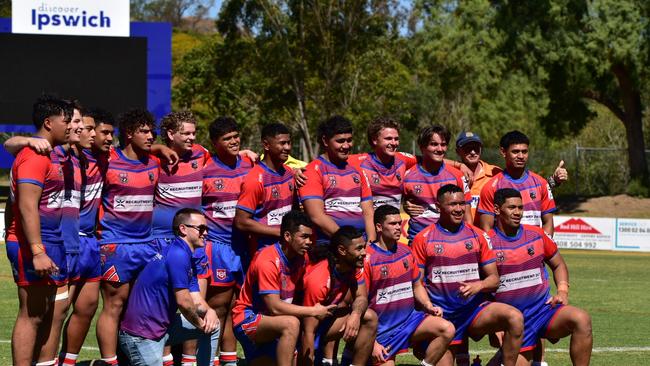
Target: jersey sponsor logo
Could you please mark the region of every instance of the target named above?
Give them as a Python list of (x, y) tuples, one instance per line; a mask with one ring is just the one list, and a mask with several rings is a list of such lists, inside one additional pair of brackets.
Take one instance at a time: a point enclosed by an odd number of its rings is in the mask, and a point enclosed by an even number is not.
[(113, 209), (117, 212), (149, 212), (153, 210), (153, 195), (116, 195), (113, 200)]
[(354, 183), (358, 184), (360, 183), (360, 179), (358, 175), (354, 175), (352, 176)]
[(171, 198), (193, 198), (200, 197), (202, 192), (202, 181), (196, 181), (194, 182), (168, 183), (158, 183), (157, 188), (158, 193), (160, 197)]
[(542, 223), (541, 218), (541, 211), (524, 211), (522, 215), (521, 222), (521, 224), (525, 224), (535, 226), (541, 226)]
[(49, 208), (55, 209), (60, 208), (62, 207), (64, 195), (64, 191), (56, 191), (54, 192), (53, 192), (48, 196), (47, 203), (46, 207)]
[(413, 297), (412, 285), (410, 281), (401, 283), (390, 286), (380, 289), (378, 289), (375, 302), (377, 305), (381, 305), (390, 303), (404, 299), (408, 299)]
[(373, 184), (378, 185), (380, 184), (380, 179), (378, 174), (374, 173), (371, 176)]
[(455, 283), (463, 281), (474, 280), (480, 279), (479, 274), (478, 263), (471, 263), (459, 265), (431, 267), (431, 283)]
[(128, 173), (122, 172), (123, 173), (119, 173), (120, 182), (123, 183), (128, 183)]
[(388, 272), (389, 274), (388, 267), (385, 265), (383, 265), (380, 269), (380, 278), (384, 279), (388, 277)]
[(291, 205), (289, 205), (270, 211), (267, 215), (267, 223), (269, 226), (273, 226), (280, 225), (282, 220), (283, 216), (290, 211), (291, 211)]
[(497, 262), (504, 262), (506, 259), (505, 253), (502, 251), (497, 251), (496, 254), (496, 258)]
[(493, 249), (492, 245), (491, 240), (487, 234), (488, 233), (483, 232), (482, 234), (484, 238), (485, 239), (489, 249), (491, 250)]
[(220, 191), (224, 189), (224, 184), (223, 179), (215, 179), (213, 183), (216, 190)]
[(539, 268), (528, 270), (522, 271), (506, 274), (500, 275), (500, 283), (496, 293), (500, 293), (525, 288), (537, 286), (542, 284), (542, 274)]
[(226, 201), (224, 202), (216, 202), (212, 204), (212, 217), (215, 218), (227, 219), (234, 218), (237, 204), (237, 201)]
[(532, 200), (535, 200), (537, 196), (535, 191), (531, 190), (530, 192), (529, 190), (529, 195)]
[(63, 199), (61, 208), (62, 207), (69, 208), (80, 208), (80, 200), (81, 192), (77, 190), (70, 190), (68, 191), (67, 191)]
[(471, 204), (471, 208), (476, 208), (478, 207), (480, 195), (473, 195), (472, 197)]
[(463, 192), (466, 193), (470, 192), (469, 182), (467, 178), (464, 175), (461, 180), (462, 180), (463, 187)]
[(333, 175), (329, 175), (328, 178), (330, 186), (331, 187), (336, 187), (337, 183), (336, 177)]
[(324, 201), (326, 211), (349, 212), (361, 212), (360, 201), (360, 197), (332, 197), (334, 198), (329, 198)]
[(419, 216), (417, 217), (428, 218), (439, 218), (440, 214), (439, 208), (434, 204), (430, 205), (429, 205), (423, 213), (423, 214)]
[(464, 244), (467, 251), (471, 251), (473, 248), (473, 243), (470, 241), (466, 241)]
[(280, 196), (280, 194), (277, 188), (275, 186), (271, 188), (271, 195), (273, 199), (278, 199)]
[(534, 246), (530, 246), (527, 248), (527, 252), (531, 257), (535, 255), (535, 251)]
[(437, 254), (442, 254), (444, 251), (444, 245), (439, 243), (434, 245), (434, 252)]
[(90, 201), (95, 199), (99, 197), (101, 193), (103, 186), (103, 182), (100, 182), (92, 184), (85, 186), (82, 190), (82, 200), (85, 201)]
[(396, 207), (396, 208), (400, 208), (401, 197), (401, 193), (400, 195), (388, 196), (377, 195), (373, 195), (373, 203), (375, 208), (379, 207), (383, 205), (390, 205)]
[(414, 194), (416, 195), (420, 195), (422, 192), (422, 185), (415, 185), (414, 188)]
[(195, 160), (191, 162), (191, 166), (193, 170), (199, 169), (198, 168), (198, 162)]

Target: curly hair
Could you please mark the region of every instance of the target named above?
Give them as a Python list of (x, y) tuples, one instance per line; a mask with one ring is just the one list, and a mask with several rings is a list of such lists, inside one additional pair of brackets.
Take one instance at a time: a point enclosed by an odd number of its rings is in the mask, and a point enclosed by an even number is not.
[(168, 136), (167, 132), (175, 133), (179, 131), (182, 127), (182, 123), (190, 123), (196, 125), (197, 122), (195, 117), (191, 111), (187, 110), (183, 110), (176, 112), (172, 112), (162, 118), (160, 126), (160, 132), (163, 140), (167, 145), (171, 142)]
[(118, 118), (118, 122), (120, 137), (120, 142), (123, 147), (126, 143), (127, 135), (135, 132), (142, 126), (148, 126), (153, 130), (155, 127), (155, 118), (149, 111), (142, 109), (131, 109), (121, 114)]

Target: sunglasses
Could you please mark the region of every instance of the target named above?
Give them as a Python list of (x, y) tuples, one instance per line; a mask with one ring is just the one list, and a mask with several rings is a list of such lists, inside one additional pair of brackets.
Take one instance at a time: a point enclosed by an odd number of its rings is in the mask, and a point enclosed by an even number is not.
[(192, 228), (197, 230), (199, 235), (203, 235), (208, 232), (208, 226), (206, 225), (197, 225), (183, 224), (184, 226)]

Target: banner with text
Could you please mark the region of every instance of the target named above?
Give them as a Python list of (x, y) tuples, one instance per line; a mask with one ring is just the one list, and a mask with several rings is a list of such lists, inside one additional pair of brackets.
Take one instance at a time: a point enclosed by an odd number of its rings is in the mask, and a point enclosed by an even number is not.
[(639, 251), (650, 252), (650, 220), (646, 219), (625, 219), (621, 218), (617, 220), (617, 238), (614, 250), (635, 251)]
[(128, 0), (21, 0), (12, 2), (12, 33), (42, 34), (81, 35), (106, 36), (119, 36), (126, 37), (130, 36), (130, 9)]
[(615, 238), (616, 224), (616, 219), (610, 218), (567, 217), (565, 216), (553, 216), (555, 228), (553, 237), (559, 248), (580, 249), (613, 250)]

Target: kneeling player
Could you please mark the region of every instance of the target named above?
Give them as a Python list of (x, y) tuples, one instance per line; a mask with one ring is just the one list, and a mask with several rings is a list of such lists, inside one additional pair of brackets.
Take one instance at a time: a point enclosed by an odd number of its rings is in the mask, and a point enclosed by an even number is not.
[(454, 324), (456, 332), (449, 351), (438, 365), (452, 365), (457, 346), (463, 343), (467, 336), (478, 339), (485, 335), (504, 330), (503, 361), (504, 366), (515, 366), (522, 340), (523, 326), (523, 316), (515, 307), (501, 303), (485, 302), (484, 293), (496, 290), (499, 283), (499, 277), (495, 263), (496, 259), (487, 235), (479, 229), (469, 224), (463, 223), (466, 207), (466, 200), (462, 189), (455, 185), (450, 184), (441, 187), (437, 193), (437, 200), (440, 210), (440, 220), (419, 233), (413, 241), (413, 254), (420, 268), (430, 300), (444, 309), (443, 317)]
[(300, 327), (299, 318), (312, 317), (323, 319), (331, 314), (331, 310), (335, 305), (327, 307), (317, 304), (311, 308), (292, 304), (296, 285), (304, 274), (306, 253), (312, 245), (312, 223), (304, 213), (297, 211), (291, 211), (282, 218), (280, 242), (262, 249), (253, 258), (238, 299), (232, 311), (234, 332), (244, 351), (248, 364), (253, 366), (270, 363), (282, 366), (288, 366), (292, 364)]
[[(408, 349), (409, 345), (422, 346), (423, 366), (434, 365), (441, 359), (454, 335), (455, 330), (453, 324), (442, 318), (442, 309), (432, 304), (420, 279), (420, 272), (409, 247), (399, 243), (402, 221), (399, 209), (385, 204), (375, 210), (374, 221), (378, 240), (370, 245), (364, 271), (369, 291), (370, 308), (378, 314), (379, 326), (372, 356), (374, 364), (395, 365), (395, 355)], [(415, 310), (416, 301), (423, 311)]]
[[(574, 365), (588, 365), (590, 361), (592, 343), (591, 318), (584, 310), (568, 305), (568, 293), (569, 287), (567, 266), (552, 239), (540, 227), (528, 225), (521, 225), (524, 207), (521, 195), (517, 190), (510, 188), (496, 190), (494, 198), (494, 211), (497, 216), (497, 226), (489, 233), (497, 259), (497, 266), (502, 279), (494, 300), (512, 305), (524, 314), (524, 336), (518, 365), (530, 365), (533, 350), (539, 338), (546, 338), (553, 342), (561, 338), (571, 335), (570, 355)], [(551, 297), (548, 279), (544, 272), (545, 263), (550, 266), (557, 289), (557, 294)]]
[[(352, 347), (354, 354), (351, 360), (353, 365), (364, 365), (370, 356), (377, 326), (377, 319), (373, 310), (367, 311), (368, 300), (363, 271), (366, 244), (362, 232), (351, 226), (343, 226), (332, 236), (328, 249), (328, 257), (309, 267), (303, 281), (304, 294), (303, 305), (307, 306), (336, 304), (338, 307), (334, 317), (321, 321), (313, 316), (303, 319), (302, 353), (303, 365), (320, 364), (326, 342), (344, 339)], [(351, 308), (345, 305), (351, 302)]]

